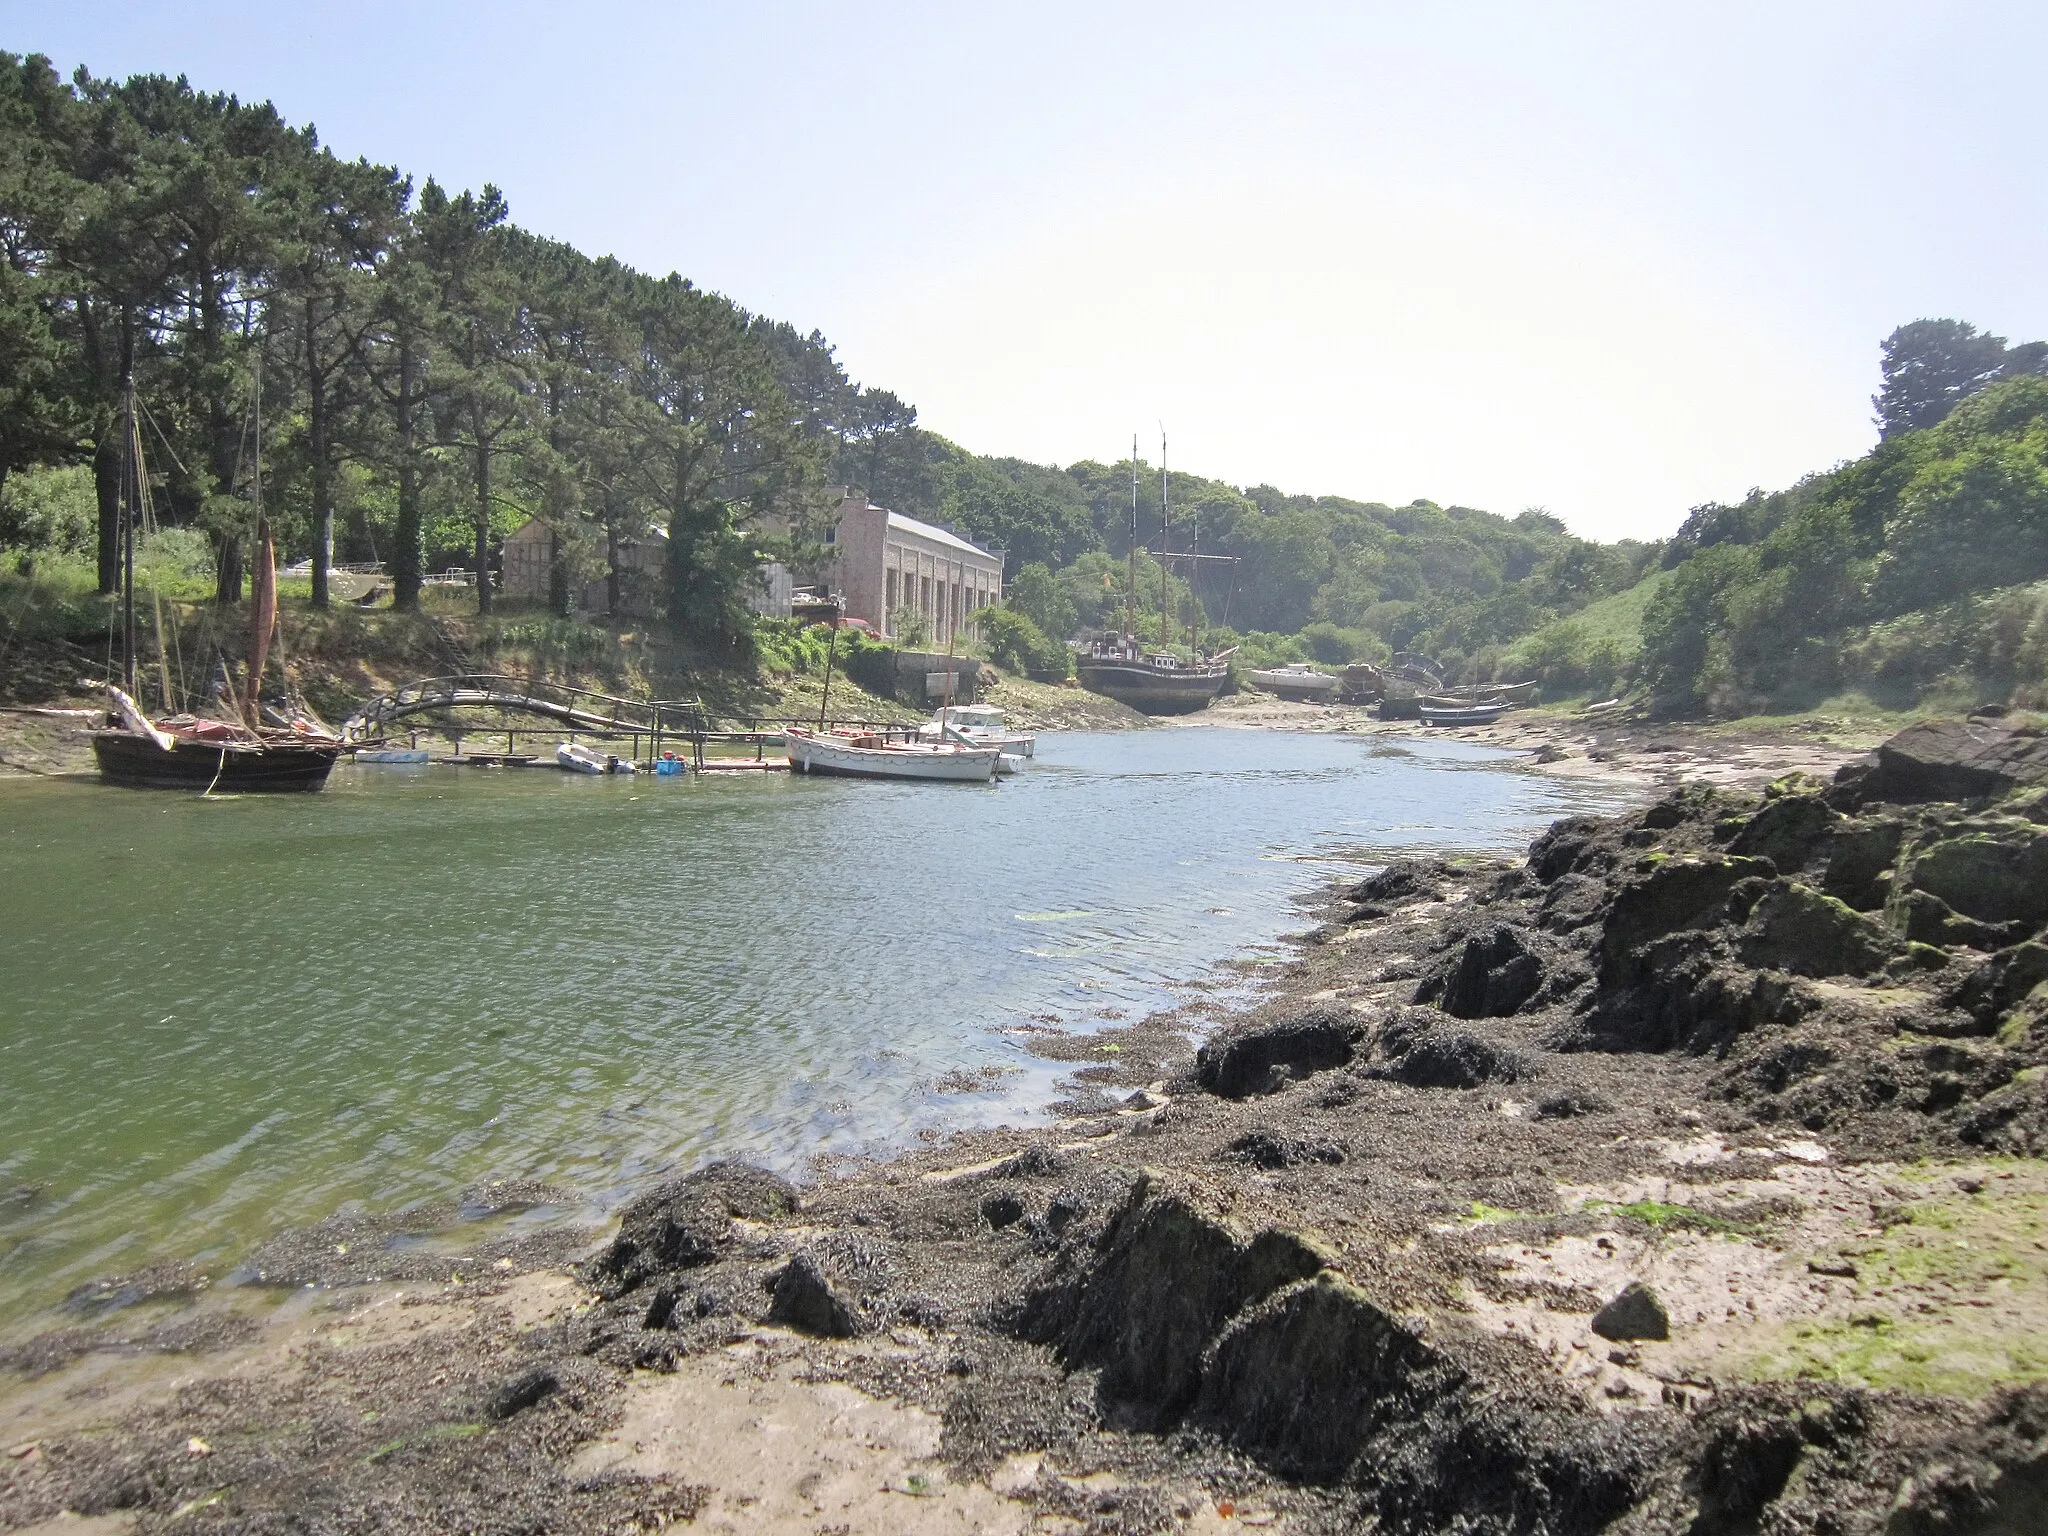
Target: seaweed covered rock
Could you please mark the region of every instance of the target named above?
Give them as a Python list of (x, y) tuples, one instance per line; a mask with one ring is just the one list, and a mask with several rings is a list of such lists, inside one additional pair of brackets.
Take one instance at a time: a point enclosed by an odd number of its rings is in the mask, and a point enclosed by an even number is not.
[(1708, 854), (1685, 855), (1646, 859), (1620, 883), (1598, 942), (1603, 982), (1611, 985), (1631, 980), (1630, 969), (1640, 962), (1642, 947), (1659, 938), (1686, 930), (1710, 930), (1727, 922), (1729, 894), (1743, 881), (1775, 879), (1777, 868), (1769, 860)]
[(1538, 993), (1544, 982), (1544, 965), (1527, 932), (1502, 922), (1467, 938), (1450, 961), (1417, 988), (1416, 1003), (1436, 1002), (1443, 1012), (1459, 1018), (1470, 1019), (1511, 1016)]
[(822, 1338), (853, 1338), (888, 1323), (894, 1315), (898, 1273), (885, 1244), (858, 1233), (841, 1233), (800, 1250), (768, 1278), (771, 1300), (767, 1321)]
[(1737, 940), (1737, 953), (1746, 965), (1811, 977), (1870, 976), (1898, 957), (1903, 946), (1882, 924), (1827, 895), (1799, 882), (1775, 882), (1758, 897)]
[(1924, 834), (1907, 854), (1896, 877), (1897, 890), (1927, 892), (1961, 915), (1985, 924), (2017, 923), (2032, 928), (2048, 923), (2048, 830), (2015, 818), (1982, 818)]
[(1371, 1439), (1392, 1423), (1416, 1421), (1465, 1382), (1465, 1374), (1345, 1277), (1326, 1272), (1288, 1286), (1236, 1317), (1215, 1342), (1204, 1370), (1196, 1413), (1238, 1447), (1281, 1470), (1320, 1481), (1340, 1475)]
[(1451, 868), (1442, 859), (1398, 859), (1350, 888), (1348, 894), (1353, 901), (1380, 906), (1390, 906), (1420, 901), (1441, 899), (1452, 876)]
[(1383, 1025), (1374, 1044), (1378, 1059), (1370, 1074), (1420, 1088), (1475, 1088), (1489, 1082), (1514, 1082), (1531, 1075), (1531, 1064), (1521, 1054), (1471, 1032), (1443, 1027), (1440, 1017), (1421, 1009), (1410, 1009)]
[(1344, 1148), (1331, 1141), (1294, 1136), (1268, 1129), (1256, 1129), (1234, 1139), (1226, 1146), (1223, 1156), (1227, 1159), (1270, 1171), (1299, 1166), (1342, 1164), (1345, 1160)]
[(1349, 1064), (1367, 1028), (1359, 1016), (1344, 1007), (1315, 1007), (1287, 1019), (1229, 1029), (1201, 1046), (1196, 1055), (1196, 1078), (1202, 1087), (1223, 1097), (1238, 1099), (1276, 1091), (1296, 1079)]
[(742, 1164), (721, 1161), (659, 1188), (631, 1202), (622, 1213), (618, 1237), (591, 1263), (591, 1277), (597, 1289), (609, 1299), (626, 1294), (658, 1276), (715, 1262), (733, 1239), (733, 1219), (770, 1220), (796, 1211), (800, 1200), (794, 1187), (773, 1173)]
[(1726, 848), (1731, 856), (1768, 858), (1780, 870), (1802, 869), (1827, 843), (1834, 829), (1845, 820), (1816, 794), (1786, 794), (1767, 799), (1761, 809), (1744, 821)]
[(1155, 1427), (1176, 1420), (1196, 1398), (1205, 1351), (1229, 1319), (1280, 1287), (1323, 1269), (1326, 1260), (1319, 1249), (1295, 1234), (1269, 1229), (1250, 1235), (1221, 1215), (1195, 1189), (1148, 1175), (1135, 1183), (1124, 1205), (1094, 1242), (1066, 1254), (1060, 1271), (1026, 1301), (1020, 1329), (1027, 1338), (1052, 1345), (1063, 1364), (1100, 1367), (1099, 1392), (1140, 1427)]

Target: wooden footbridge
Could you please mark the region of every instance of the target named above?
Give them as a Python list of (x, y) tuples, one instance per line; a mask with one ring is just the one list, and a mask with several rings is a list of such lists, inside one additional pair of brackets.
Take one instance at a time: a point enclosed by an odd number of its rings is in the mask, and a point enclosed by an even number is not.
[(399, 721), (422, 715), (444, 715), (455, 710), (485, 710), (542, 717), (576, 732), (608, 737), (645, 737), (655, 744), (665, 737), (685, 739), (702, 734), (708, 723), (700, 700), (634, 700), (541, 679), (494, 674), (463, 674), (415, 681), (365, 702), (340, 728), (344, 741), (355, 744), (388, 736)]
[[(457, 738), (457, 762), (515, 764), (534, 760), (518, 754), (517, 737), (580, 735), (607, 740), (629, 740), (631, 759), (649, 767), (669, 749), (692, 770), (707, 767), (707, 745), (723, 755), (713, 756), (708, 766), (727, 768), (783, 766), (782, 758), (768, 759), (767, 747), (782, 748), (784, 727), (853, 727), (887, 736), (913, 736), (917, 726), (894, 722), (755, 717), (714, 723), (701, 700), (633, 700), (543, 679), (496, 674), (462, 674), (414, 681), (367, 701), (342, 724), (340, 735), (351, 748), (377, 743), (411, 727)], [(504, 755), (461, 755), (462, 736), (505, 737)], [(536, 730), (476, 718), (480, 713), (533, 716), (552, 723)], [(751, 750), (752, 762), (729, 754)]]

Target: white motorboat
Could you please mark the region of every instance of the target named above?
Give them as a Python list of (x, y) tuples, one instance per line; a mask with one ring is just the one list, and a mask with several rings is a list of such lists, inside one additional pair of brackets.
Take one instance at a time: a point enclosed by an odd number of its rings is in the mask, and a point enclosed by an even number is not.
[(1008, 756), (1028, 758), (1035, 756), (1035, 735), (1009, 728), (1004, 712), (998, 707), (985, 704), (943, 706), (932, 719), (919, 727), (920, 740), (931, 742), (963, 738), (968, 745), (995, 746)]
[(612, 754), (599, 753), (579, 743), (565, 742), (556, 747), (555, 758), (558, 766), (568, 772), (590, 775), (629, 774), (635, 770), (633, 764)]
[(877, 734), (820, 733), (793, 727), (784, 732), (790, 767), (793, 772), (861, 777), (956, 781), (987, 781), (997, 775), (1003, 753), (999, 747), (952, 743), (892, 742)]
[(1253, 670), (1247, 675), (1254, 686), (1286, 698), (1319, 702), (1334, 699), (1341, 681), (1338, 676), (1320, 671), (1306, 663), (1292, 663), (1281, 667)]

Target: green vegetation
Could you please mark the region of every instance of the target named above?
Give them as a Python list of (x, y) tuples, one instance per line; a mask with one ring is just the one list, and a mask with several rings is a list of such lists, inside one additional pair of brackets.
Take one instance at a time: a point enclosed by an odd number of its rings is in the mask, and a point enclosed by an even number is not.
[[(2013, 345), (1956, 320), (1915, 320), (1884, 341), (1875, 450), (1784, 490), (1696, 508), (1668, 543), (1593, 544), (1538, 507), (1512, 517), (1420, 500), (1401, 506), (1227, 484), (1129, 461), (1051, 466), (977, 455), (919, 427), (914, 405), (848, 378), (830, 343), (670, 275), (658, 278), (518, 229), (495, 187), (457, 193), (386, 166), (342, 161), (274, 110), (158, 76), (61, 79), (42, 56), (0, 56), (0, 545), (21, 581), (84, 565), (102, 595), (115, 581), (125, 377), (134, 376), (152, 481), (158, 589), (203, 583), (222, 604), (240, 598), (251, 537), (249, 423), (261, 379), (266, 505), (285, 561), (308, 560), (304, 600), (327, 607), (331, 562), (382, 562), (398, 609), (419, 610), (429, 571), (496, 568), (507, 535), (537, 520), (548, 530), (546, 611), (519, 646), (573, 664), (593, 643), (558, 627), (589, 582), (651, 614), (700, 671), (735, 674), (780, 667), (789, 642), (752, 615), (767, 562), (819, 568), (832, 482), (1006, 551), (1012, 613), (987, 625), (996, 661), (1041, 679), (1064, 676), (1068, 638), (1136, 619), (1148, 645), (1236, 644), (1240, 665), (1384, 659), (1398, 649), (1432, 654), (1458, 682), (1536, 675), (1552, 697), (1629, 692), (1668, 710), (1740, 715), (1857, 694), (1892, 710), (1940, 697), (2048, 700), (2048, 344)], [(480, 613), (495, 603), (487, 580), (468, 589)]]
[(2020, 1188), (1915, 1202), (1887, 1225), (1881, 1237), (1853, 1241), (1842, 1250), (1856, 1270), (1856, 1302), (1851, 1313), (1788, 1325), (1743, 1364), (1744, 1375), (1797, 1377), (1972, 1397), (2000, 1384), (2037, 1379), (2048, 1370), (2048, 1318), (2040, 1301), (2048, 1292), (2048, 1200), (2037, 1189)]
[(1696, 508), (1663, 555), (1667, 578), (1651, 597), (1642, 618), (1642, 671), (1650, 690), (1666, 707), (1736, 714), (1759, 708), (1797, 708), (1852, 690), (1895, 709), (1944, 691), (2039, 703), (2048, 680), (2048, 469), (2048, 378), (2023, 374), (1996, 378), (1966, 395), (1930, 426), (1900, 429), (1863, 458), (1775, 494), (1754, 493), (1741, 505)]

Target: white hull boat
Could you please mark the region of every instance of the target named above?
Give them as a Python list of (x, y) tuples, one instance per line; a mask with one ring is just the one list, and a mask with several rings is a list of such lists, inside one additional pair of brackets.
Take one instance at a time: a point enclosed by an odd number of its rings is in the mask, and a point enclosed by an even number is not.
[(1276, 668), (1252, 670), (1247, 676), (1254, 686), (1285, 698), (1317, 702), (1330, 700), (1336, 696), (1341, 681), (1337, 676), (1319, 671), (1309, 665), (1296, 663)]
[(631, 774), (634, 770), (633, 765), (612, 754), (602, 754), (578, 743), (562, 743), (556, 748), (555, 757), (558, 766), (565, 771), (593, 776), (622, 773)]
[(1000, 771), (1002, 752), (1000, 747), (918, 742), (887, 742), (880, 735), (858, 736), (819, 733), (793, 728), (786, 732), (786, 746), (792, 772), (859, 777), (955, 781), (989, 781)]
[[(947, 706), (939, 710), (932, 720), (919, 727), (920, 740), (930, 743), (949, 741), (967, 745), (996, 747), (1007, 757), (1028, 759), (1035, 756), (1035, 735), (1009, 728), (1004, 712), (995, 706), (978, 704)], [(1001, 767), (998, 771), (1006, 773), (1015, 772), (1015, 767)]]

